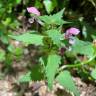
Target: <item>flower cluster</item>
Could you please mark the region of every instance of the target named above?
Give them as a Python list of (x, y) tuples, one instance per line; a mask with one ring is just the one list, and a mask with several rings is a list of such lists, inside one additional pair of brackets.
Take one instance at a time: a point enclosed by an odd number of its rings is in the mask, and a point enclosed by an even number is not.
[(72, 27), (68, 29), (67, 29), (65, 34), (65, 38), (70, 38), (70, 36), (74, 35), (78, 35), (80, 32), (80, 30), (76, 28)]
[(65, 35), (65, 39), (68, 39), (70, 44), (74, 44), (75, 42), (73, 37), (75, 34), (75, 36), (79, 34), (80, 32), (80, 30), (76, 28), (72, 27), (68, 29), (67, 28)]

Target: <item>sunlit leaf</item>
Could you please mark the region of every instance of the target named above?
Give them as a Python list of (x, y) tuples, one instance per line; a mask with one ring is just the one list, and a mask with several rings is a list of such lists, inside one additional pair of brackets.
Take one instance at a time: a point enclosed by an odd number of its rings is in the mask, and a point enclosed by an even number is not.
[(56, 43), (59, 47), (60, 46), (60, 42), (61, 34), (59, 30), (53, 29), (51, 30), (49, 30), (45, 33), (47, 33), (49, 37), (51, 37), (55, 45)]
[(88, 56), (89, 57), (93, 56), (94, 52), (94, 50), (92, 44), (90, 42), (86, 42), (78, 39), (76, 37), (75, 42), (76, 43), (72, 45), (72, 51), (75, 53)]
[(43, 45), (42, 39), (43, 41), (43, 36), (35, 34), (25, 33), (24, 34), (16, 36), (12, 35), (10, 35), (10, 37), (18, 41), (21, 41), (28, 44), (32, 44), (39, 45)]
[(16, 0), (16, 2), (18, 5), (21, 1), (22, 0)]
[(50, 54), (48, 57), (46, 69), (46, 74), (48, 82), (48, 85), (50, 89), (52, 89), (52, 85), (55, 77), (55, 75), (58, 69), (59, 65), (61, 62), (60, 61), (61, 59), (58, 55), (54, 54)]
[(43, 2), (46, 9), (47, 13), (49, 13), (53, 11), (53, 4), (51, 0), (44, 0)]
[(57, 13), (53, 15), (48, 16), (48, 15), (41, 16), (39, 17), (43, 22), (47, 24), (50, 24), (53, 25), (51, 24), (56, 25), (60, 25), (70, 23), (68, 22), (67, 22), (62, 19), (64, 11), (64, 9), (63, 9)]
[(70, 71), (64, 71), (62, 72), (58, 75), (56, 79), (63, 87), (72, 92), (77, 96), (80, 96), (79, 92), (76, 87), (74, 82), (73, 81), (70, 73), (68, 72)]

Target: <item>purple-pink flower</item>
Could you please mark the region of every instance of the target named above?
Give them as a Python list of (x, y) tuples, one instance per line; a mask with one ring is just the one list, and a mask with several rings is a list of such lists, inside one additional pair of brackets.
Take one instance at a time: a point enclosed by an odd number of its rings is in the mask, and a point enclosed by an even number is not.
[(34, 14), (38, 16), (40, 16), (40, 13), (36, 7), (28, 7), (27, 10), (28, 12)]
[(77, 35), (79, 34), (80, 30), (76, 28), (72, 27), (68, 29), (67, 29), (66, 33), (68, 34)]
[(68, 38), (73, 35), (78, 35), (80, 32), (80, 30), (74, 27), (70, 27), (72, 28), (67, 29), (65, 34), (65, 38)]
[(72, 28), (67, 29), (65, 35), (65, 39), (68, 39), (70, 44), (74, 44), (75, 42), (74, 37), (73, 39), (73, 35), (78, 35), (80, 32), (80, 30), (74, 27), (70, 27)]

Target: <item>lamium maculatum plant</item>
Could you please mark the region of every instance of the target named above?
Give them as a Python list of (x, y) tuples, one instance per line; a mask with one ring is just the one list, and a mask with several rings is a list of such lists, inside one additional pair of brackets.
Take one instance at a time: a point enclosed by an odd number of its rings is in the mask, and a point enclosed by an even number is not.
[[(69, 71), (69, 68), (74, 68), (74, 67), (78, 68), (78, 67), (86, 65), (92, 61), (96, 56), (95, 51), (93, 46), (90, 42), (86, 42), (81, 40), (77, 38), (77, 35), (79, 35), (80, 31), (79, 29), (73, 26), (72, 26), (63, 32), (61, 31), (65, 24), (67, 24), (72, 23), (70, 22), (65, 21), (61, 18), (63, 17), (64, 9), (63, 9), (57, 13), (52, 15), (48, 15), (40, 16), (40, 13), (37, 8), (33, 7), (28, 7), (27, 10), (31, 15), (31, 16), (36, 18), (39, 22), (38, 22), (40, 26), (40, 31), (39, 29), (37, 33), (37, 30), (33, 32), (33, 30), (29, 32), (25, 32), (24, 34), (16, 35), (9, 35), (9, 37), (15, 40), (22, 42), (26, 45), (34, 45), (40, 49), (41, 55), (42, 55), (38, 61), (39, 63), (40, 68), (39, 72), (40, 72), (45, 75), (40, 77), (44, 78), (43, 79), (47, 80), (49, 89), (52, 89), (54, 81), (55, 82), (57, 82), (61, 84), (66, 89), (74, 93), (75, 96), (80, 96), (79, 92), (76, 87), (75, 84), (72, 79), (71, 75)], [(64, 58), (66, 54), (67, 53), (72, 53), (74, 54), (74, 58), (77, 58), (77, 54), (79, 54), (83, 55), (87, 57), (87, 60), (83, 62), (84, 61), (77, 60), (76, 62), (72, 62), (75, 64), (64, 64)], [(23, 82), (27, 82), (33, 80), (34, 80), (33, 73), (33, 72), (31, 69), (27, 74), (22, 77), (20, 81)], [(35, 73), (37, 73), (38, 67), (36, 67)], [(37, 75), (38, 78), (41, 75)]]

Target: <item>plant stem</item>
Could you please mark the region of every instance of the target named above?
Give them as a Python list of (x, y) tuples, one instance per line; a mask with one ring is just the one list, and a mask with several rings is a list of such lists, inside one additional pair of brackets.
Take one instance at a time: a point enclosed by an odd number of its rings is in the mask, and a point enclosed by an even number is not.
[(96, 54), (91, 58), (87, 60), (87, 61), (76, 64), (64, 65), (59, 69), (59, 72), (65, 69), (66, 68), (79, 67), (83, 65), (87, 64), (93, 60), (94, 58), (95, 60)]

